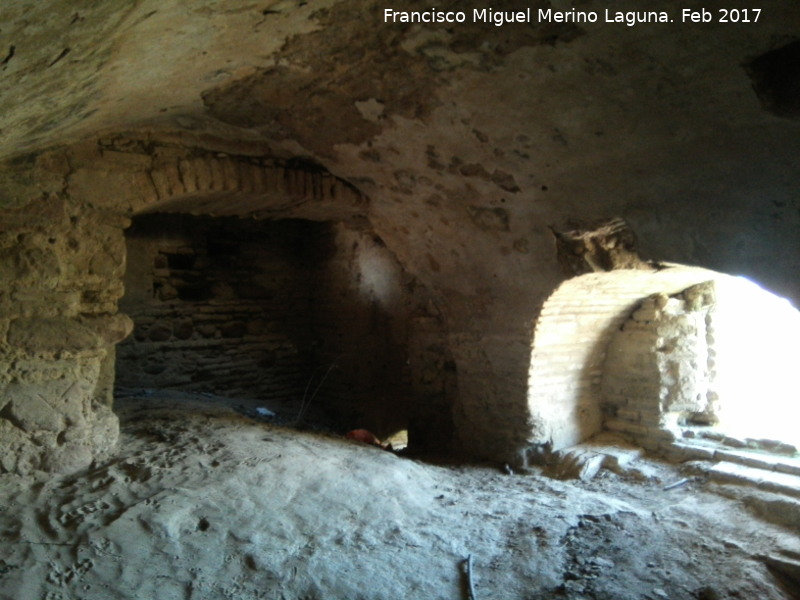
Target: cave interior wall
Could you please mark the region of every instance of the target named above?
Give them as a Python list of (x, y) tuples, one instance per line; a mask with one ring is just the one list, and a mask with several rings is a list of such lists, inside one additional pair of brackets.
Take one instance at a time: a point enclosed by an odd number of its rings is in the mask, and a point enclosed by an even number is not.
[[(386, 364), (402, 384), (390, 404), (422, 424), (443, 420), (431, 432), (449, 431), (442, 444), (463, 456), (514, 463), (527, 448), (555, 440), (548, 411), (563, 416), (564, 404), (548, 405), (552, 388), (533, 393), (545, 370), (532, 377), (532, 343), (537, 315), (565, 278), (552, 234), (562, 223), (622, 217), (638, 235), (642, 260), (696, 265), (750, 278), (796, 303), (800, 300), (796, 156), (800, 156), (796, 103), (797, 3), (776, 3), (755, 23), (654, 23), (634, 26), (580, 23), (486, 24), (446, 27), (383, 23), (377, 1), (270, 2), (268, 7), (148, 0), (135, 4), (39, 2), (4, 2), (0, 8), (4, 112), (0, 118), (0, 275), (0, 365), (2, 445), (6, 470), (75, 468), (114, 444), (114, 417), (109, 408), (115, 346), (131, 327), (119, 306), (124, 268), (124, 232), (133, 216), (154, 212), (336, 223), (335, 245), (348, 274), (334, 277), (347, 282), (355, 319), (376, 323), (376, 339), (393, 338)], [(377, 290), (376, 265), (398, 275), (405, 300), (368, 308), (367, 282)], [(380, 374), (380, 351), (345, 366), (366, 391), (380, 389), (361, 369), (370, 364)], [(593, 431), (600, 421), (594, 408), (577, 431)], [(351, 349), (336, 347), (319, 361), (328, 365)], [(364, 407), (382, 401), (383, 394), (365, 394)], [(599, 0), (586, 0), (583, 10), (604, 10)], [(663, 10), (680, 12), (678, 0), (667, 0)], [(714, 15), (726, 4), (713, 0), (706, 8)], [(565, 344), (580, 343), (565, 329)], [(626, 248), (608, 247), (609, 259)]]

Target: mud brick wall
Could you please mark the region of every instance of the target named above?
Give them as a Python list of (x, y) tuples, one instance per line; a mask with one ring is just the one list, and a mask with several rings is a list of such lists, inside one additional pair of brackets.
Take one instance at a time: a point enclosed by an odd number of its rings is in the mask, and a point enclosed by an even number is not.
[(68, 471), (88, 466), (94, 459), (103, 457), (118, 441), (118, 421), (111, 411), (114, 344), (129, 334), (132, 325), (126, 316), (117, 314), (116, 301), (122, 294), (121, 276), (124, 269), (124, 241), (122, 231), (127, 221), (110, 213), (75, 204), (62, 197), (46, 197), (19, 209), (0, 212), (0, 401), (0, 472), (27, 473), (33, 470)]
[(709, 396), (710, 371), (713, 367), (713, 353), (708, 342), (709, 307), (714, 303), (714, 281), (709, 281), (689, 288), (678, 294), (655, 294), (643, 300), (615, 332), (608, 348), (602, 382), (606, 429), (629, 435), (647, 448), (655, 450), (667, 448), (675, 437), (679, 420), (690, 418), (694, 414), (713, 414), (715, 410)]
[[(171, 214), (155, 214), (138, 216), (126, 234), (129, 258), (121, 307), (135, 322), (134, 334), (117, 349), (117, 386), (131, 388), (171, 388), (213, 393), (229, 397), (264, 400), (264, 406), (292, 406), (298, 413), (304, 396), (313, 402), (312, 411), (325, 414), (333, 426), (373, 428), (379, 436), (407, 428), (413, 414), (438, 413), (439, 429), (447, 426), (445, 387), (440, 372), (432, 373), (430, 362), (445, 363), (440, 320), (415, 306), (419, 295), (392, 255), (373, 234), (338, 224), (300, 220), (258, 221), (232, 217), (216, 218)], [(409, 347), (411, 330), (416, 331), (413, 366)], [(414, 392), (422, 385), (425, 395)]]
[(308, 221), (260, 222), (235, 218), (214, 219), (161, 214), (139, 217), (127, 234), (129, 261), (125, 282), (127, 292), (120, 305), (136, 322), (133, 337), (119, 347), (117, 359), (117, 384), (124, 387), (171, 388), (211, 392), (232, 397), (283, 399), (295, 398), (309, 378), (313, 363), (314, 334), (312, 320), (317, 272), (333, 249), (329, 227)]

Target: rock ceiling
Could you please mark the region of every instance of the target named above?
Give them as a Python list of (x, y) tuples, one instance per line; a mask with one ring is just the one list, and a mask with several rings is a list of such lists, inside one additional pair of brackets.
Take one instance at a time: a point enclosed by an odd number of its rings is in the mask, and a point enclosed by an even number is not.
[[(0, 6), (0, 155), (13, 161), (51, 147), (104, 136), (141, 135), (209, 148), (236, 148), (238, 153), (319, 164), (369, 197), (369, 221), (410, 272), (440, 291), (466, 320), (485, 319), (501, 330), (526, 328), (533, 311), (561, 278), (549, 225), (577, 218), (622, 217), (632, 224), (646, 258), (689, 263), (750, 276), (798, 302), (800, 195), (800, 123), (790, 115), (777, 116), (754, 90), (750, 69), (755, 59), (798, 40), (800, 5), (792, 0), (767, 0), (757, 23), (680, 23), (681, 4), (668, 0), (630, 3), (635, 10), (668, 10), (675, 23), (622, 24), (599, 23), (421, 24), (383, 23), (385, 3), (363, 0), (220, 2), (210, 0), (40, 1), (8, 1)], [(529, 7), (604, 11), (603, 2), (495, 2), (494, 9)], [(480, 1), (454, 0), (446, 8), (468, 12), (485, 7)], [(391, 9), (428, 10), (426, 3), (391, 5)], [(713, 14), (729, 5), (713, 0), (704, 4)]]

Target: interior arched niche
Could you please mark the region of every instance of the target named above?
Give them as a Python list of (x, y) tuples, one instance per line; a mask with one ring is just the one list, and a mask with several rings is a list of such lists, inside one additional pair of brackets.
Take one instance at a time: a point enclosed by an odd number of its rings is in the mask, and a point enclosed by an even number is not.
[[(367, 198), (317, 165), (301, 161), (280, 161), (133, 141), (115, 145), (113, 138), (93, 147), (89, 144), (48, 153), (49, 181), (67, 182), (68, 190), (25, 190), (31, 201), (4, 211), (0, 227), (0, 270), (8, 284), (0, 298), (0, 451), (0, 472), (75, 471), (110, 455), (118, 440), (118, 420), (113, 412), (115, 376), (123, 384), (157, 388), (151, 359), (117, 377), (116, 346), (120, 341), (173, 344), (175, 352), (221, 339), (235, 349), (237, 379), (213, 382), (225, 369), (211, 367), (189, 373), (168, 366), (163, 373), (176, 378), (156, 383), (172, 386), (197, 385), (186, 392), (220, 393), (228, 385), (240, 397), (270, 407), (266, 386), (260, 388), (253, 382), (269, 380), (273, 366), (286, 367), (281, 347), (262, 346), (249, 355), (243, 350), (278, 325), (263, 318), (223, 318), (208, 336), (186, 316), (165, 318), (160, 335), (152, 324), (134, 324), (120, 307), (126, 277), (144, 273), (151, 278), (138, 297), (165, 302), (174, 274), (176, 297), (186, 303), (223, 302), (233, 286), (222, 277), (224, 262), (267, 255), (274, 265), (282, 261), (296, 270), (293, 288), (307, 290), (292, 317), (304, 325), (293, 331), (291, 318), (280, 323), (298, 362), (280, 399), (295, 421), (305, 397), (329, 419), (324, 426), (338, 434), (345, 428), (366, 427), (383, 437), (404, 426), (418, 450), (446, 450), (454, 436), (450, 415), (455, 396), (455, 370), (439, 300), (402, 266), (369, 224)], [(131, 253), (126, 262), (126, 231), (173, 241), (185, 234), (186, 244), (172, 244), (152, 255)], [(260, 285), (246, 286), (240, 277), (236, 293), (254, 306), (279, 296), (262, 268)], [(193, 239), (191, 218), (211, 221), (219, 239)], [(216, 269), (191, 282), (202, 249), (215, 255)], [(205, 297), (204, 279), (218, 284), (213, 297)], [(184, 223), (163, 233), (153, 233), (170, 222)], [(211, 366), (224, 364), (221, 354), (212, 352)], [(154, 290), (161, 272), (164, 288)], [(239, 247), (226, 255), (225, 243)], [(144, 221), (161, 225), (143, 228)]]
[(380, 239), (360, 221), (346, 223), (300, 219), (256, 220), (251, 218), (198, 216), (173, 213), (150, 213), (135, 217), (127, 235), (128, 266), (120, 309), (134, 320), (134, 333), (117, 347), (116, 376), (118, 395), (145, 390), (174, 390), (235, 399), (250, 413), (262, 408), (274, 413), (273, 422), (290, 425), (312, 425), (337, 433), (365, 427), (383, 439), (410, 429), (412, 449), (432, 450), (450, 435), (444, 380), (435, 367), (446, 360), (442, 323), (424, 290), (406, 273)]
[(383, 440), (407, 430), (411, 451), (446, 451), (453, 437), (451, 413), (455, 384), (444, 319), (434, 296), (404, 268), (365, 218), (368, 199), (316, 165), (267, 163), (241, 157), (194, 156), (164, 163), (152, 176), (156, 196), (138, 204), (126, 234), (127, 262), (124, 297), (120, 301), (120, 310), (134, 319), (134, 333), (116, 349), (116, 382), (118, 395), (165, 389), (237, 399), (250, 414), (276, 413), (272, 422), (290, 425), (312, 425), (336, 433), (367, 427)]

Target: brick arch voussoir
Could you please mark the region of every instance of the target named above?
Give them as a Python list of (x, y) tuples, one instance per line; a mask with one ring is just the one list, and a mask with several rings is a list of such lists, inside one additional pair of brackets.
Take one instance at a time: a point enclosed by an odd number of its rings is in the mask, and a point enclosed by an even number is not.
[(158, 204), (193, 196), (222, 194), (234, 196), (243, 195), (278, 196), (300, 202), (328, 202), (360, 207), (366, 203), (366, 197), (351, 185), (325, 170), (297, 168), (246, 157), (210, 155), (201, 155), (174, 160), (156, 165), (150, 172), (156, 197), (153, 204)]

